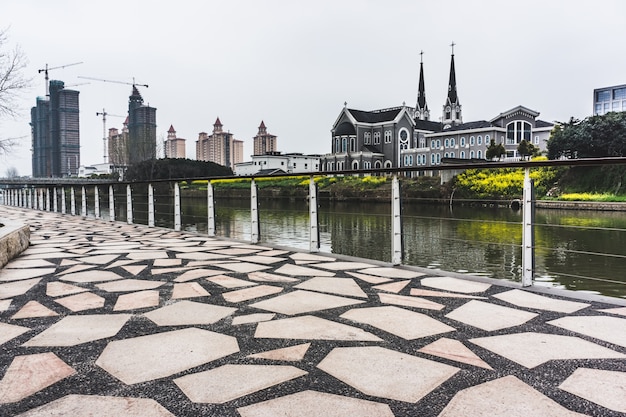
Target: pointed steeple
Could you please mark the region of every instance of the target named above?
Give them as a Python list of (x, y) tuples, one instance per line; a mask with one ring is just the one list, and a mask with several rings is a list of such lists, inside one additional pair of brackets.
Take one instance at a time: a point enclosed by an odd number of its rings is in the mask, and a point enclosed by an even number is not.
[(423, 57), (423, 50), (420, 53), (420, 69), (418, 91), (416, 109), (415, 115), (416, 119), (425, 120), (429, 120), (429, 112), (428, 107), (426, 102), (425, 91), (424, 79), (423, 62), (422, 55)]
[(222, 131), (222, 126), (223, 126), (219, 118), (218, 116), (214, 124), (214, 126), (213, 133), (218, 133)]
[(170, 125), (170, 127), (168, 131), (168, 135), (167, 139), (176, 139), (176, 131), (173, 127), (173, 125)]
[(462, 119), (461, 106), (458, 97), (456, 79), (454, 57), (454, 48), (455, 44), (454, 41), (451, 45), (452, 49), (448, 89), (448, 93), (445, 105), (443, 107), (443, 114), (442, 123), (449, 126), (455, 124), (462, 124)]
[(263, 120), (262, 119), (261, 123), (258, 128), (258, 135), (266, 134), (267, 132), (267, 130), (266, 125), (265, 125)]

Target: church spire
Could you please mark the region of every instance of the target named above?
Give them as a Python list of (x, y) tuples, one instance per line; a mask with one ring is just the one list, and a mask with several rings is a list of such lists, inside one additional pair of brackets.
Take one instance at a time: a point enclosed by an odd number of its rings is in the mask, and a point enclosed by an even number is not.
[(418, 92), (415, 118), (421, 120), (429, 120), (429, 112), (428, 107), (426, 102), (425, 91), (424, 79), (423, 66), (423, 51), (420, 51), (420, 72), (419, 79)]
[(454, 57), (454, 48), (455, 44), (454, 41), (451, 45), (452, 51), (447, 99), (446, 100), (446, 104), (444, 105), (442, 123), (445, 125), (461, 124), (462, 122), (461, 106), (458, 98), (457, 91)]

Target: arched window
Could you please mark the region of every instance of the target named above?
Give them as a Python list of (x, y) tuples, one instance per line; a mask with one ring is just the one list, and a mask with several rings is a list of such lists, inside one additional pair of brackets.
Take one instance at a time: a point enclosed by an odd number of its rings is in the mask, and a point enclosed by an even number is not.
[(354, 170), (358, 170), (359, 168), (359, 162), (357, 161), (353, 161), (352, 164), (352, 169)]
[(465, 159), (465, 151), (461, 151), (460, 153), (460, 157), (461, 159)]
[(475, 144), (475, 140), (474, 136), (470, 136), (469, 143), (470, 141), (470, 146), (473, 146)]
[(451, 138), (450, 141), (450, 145), (451, 147), (455, 147), (456, 141), (455, 143), (455, 138)]
[(413, 155), (409, 155), (409, 164), (407, 165), (412, 166), (413, 166)]
[(460, 140), (460, 146), (462, 146), (462, 147), (466, 146), (466, 141), (465, 137), (461, 137)]
[(392, 134), (391, 130), (386, 130), (384, 133), (385, 143), (391, 143), (392, 139)]
[(450, 145), (449, 139), (445, 139), (444, 144), (444, 145), (447, 149)]
[(441, 141), (439, 138), (436, 142), (436, 146), (437, 148), (441, 148)]
[(435, 148), (436, 143), (435, 140), (431, 140), (431, 148)]
[(485, 144), (488, 144), (486, 145), (490, 144), (490, 135), (485, 135)]
[(374, 137), (373, 135), (374, 140), (374, 144), (380, 144), (380, 132), (374, 132)]
[(341, 138), (337, 137), (335, 139), (335, 153), (339, 153), (340, 151), (340, 139)]
[(509, 145), (519, 144), (522, 139), (530, 143), (532, 131), (532, 127), (530, 123), (523, 121), (515, 121), (507, 124), (507, 131), (506, 144)]
[(364, 135), (364, 144), (368, 145), (371, 144), (371, 132), (365, 132)]
[(435, 163), (435, 154), (431, 154), (431, 165), (434, 165)]
[(441, 156), (440, 153), (437, 153), (436, 156), (436, 163), (439, 164), (440, 164), (441, 160)]
[(350, 151), (352, 152), (356, 152), (356, 139), (355, 137), (351, 137), (350, 140)]
[(347, 152), (347, 139), (348, 138), (344, 137), (342, 139), (342, 147), (341, 152)]
[(474, 152), (472, 149), (469, 154), (470, 155), (470, 159), (474, 159)]
[(477, 138), (477, 145), (482, 145), (482, 136), (479, 135)]
[(383, 166), (382, 165), (381, 161), (377, 160), (378, 161), (375, 161), (374, 167), (375, 169), (379, 169)]
[(455, 158), (455, 153), (453, 152), (450, 153), (450, 158)]
[(385, 162), (385, 168), (391, 168), (392, 166), (392, 162), (388, 160), (386, 161)]
[(408, 149), (409, 147), (409, 133), (407, 129), (406, 128), (402, 128), (399, 132), (398, 138), (399, 142), (399, 149)]
[(448, 158), (449, 157), (449, 153), (447, 152), (445, 152), (444, 157), (444, 158)]
[(479, 150), (477, 152), (477, 157), (478, 159), (482, 159), (482, 152), (483, 151)]

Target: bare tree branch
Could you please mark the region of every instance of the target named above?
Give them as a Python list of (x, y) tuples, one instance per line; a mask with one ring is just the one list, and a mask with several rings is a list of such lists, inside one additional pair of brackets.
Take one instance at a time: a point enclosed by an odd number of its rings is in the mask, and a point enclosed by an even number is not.
[(18, 45), (11, 49), (6, 48), (8, 41), (7, 29), (0, 29), (0, 116), (16, 117), (18, 110), (16, 104), (16, 100), (20, 92), (29, 87), (31, 83), (31, 79), (24, 77), (24, 70), (27, 64), (27, 60), (25, 55)]

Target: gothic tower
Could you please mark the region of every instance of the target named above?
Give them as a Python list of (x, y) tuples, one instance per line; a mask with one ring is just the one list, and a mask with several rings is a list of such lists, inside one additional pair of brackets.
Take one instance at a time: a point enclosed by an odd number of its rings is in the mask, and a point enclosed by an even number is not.
[(454, 43), (451, 44), (452, 50), (450, 72), (449, 78), (448, 93), (445, 105), (443, 107), (442, 125), (450, 127), (449, 126), (460, 124), (462, 123), (462, 117), (461, 106), (458, 98), (455, 72), (454, 55)]
[(423, 50), (420, 54), (420, 69), (418, 91), (415, 118), (421, 120), (429, 120), (429, 110), (426, 102), (425, 91), (424, 79), (423, 66), (423, 62), (422, 60)]

